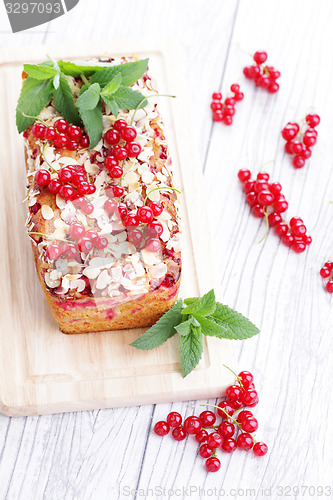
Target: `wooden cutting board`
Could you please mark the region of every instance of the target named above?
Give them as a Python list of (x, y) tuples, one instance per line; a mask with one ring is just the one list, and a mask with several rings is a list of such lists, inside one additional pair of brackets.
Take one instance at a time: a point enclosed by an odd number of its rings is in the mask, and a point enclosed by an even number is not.
[(170, 46), (151, 49), (146, 42), (129, 41), (116, 44), (112, 43), (76, 47), (46, 47), (14, 49), (0, 52), (0, 200), (1, 216), (0, 260), (2, 283), (0, 293), (0, 413), (11, 416), (19, 416), (164, 402), (222, 396), (225, 388), (233, 379), (222, 364), (231, 365), (228, 341), (204, 337), (204, 355), (197, 369), (183, 380), (180, 369), (179, 340), (176, 336), (159, 348), (149, 352), (136, 350), (128, 345), (145, 329), (137, 329), (68, 336), (61, 333), (46, 303), (35, 272), (29, 240), (25, 233), (26, 206), (22, 201), (25, 196), (25, 169), (22, 138), (18, 135), (15, 125), (15, 108), (20, 89), (23, 62), (41, 62), (47, 53), (56, 58), (72, 59), (110, 52), (114, 55), (125, 55), (135, 53), (140, 57), (149, 57), (151, 73), (155, 77), (159, 92), (177, 94), (177, 99), (160, 98), (159, 104), (165, 123), (174, 165), (175, 186), (182, 190), (183, 270), (181, 297), (201, 295), (213, 287), (217, 290), (208, 221), (204, 205), (203, 181), (191, 135), (191, 121), (186, 96), (186, 87), (182, 81), (178, 54)]

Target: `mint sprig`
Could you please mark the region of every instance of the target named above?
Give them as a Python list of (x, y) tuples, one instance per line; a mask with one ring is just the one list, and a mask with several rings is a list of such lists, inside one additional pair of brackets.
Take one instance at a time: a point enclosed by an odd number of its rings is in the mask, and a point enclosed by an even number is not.
[(236, 311), (216, 301), (213, 289), (201, 297), (188, 298), (184, 300), (179, 299), (175, 305), (163, 315), (161, 319), (130, 345), (139, 349), (149, 350), (159, 346), (178, 333), (180, 340), (180, 354), (183, 378), (187, 376), (197, 365), (202, 357), (203, 349), (203, 335), (226, 339), (243, 340), (259, 333), (259, 329), (249, 320)]
[[(20, 133), (28, 128), (46, 105), (53, 99), (53, 105), (67, 121), (76, 125), (84, 125), (90, 140), (90, 149), (95, 148), (102, 136), (103, 131), (102, 116), (102, 103), (107, 105), (116, 118), (120, 109), (130, 110), (144, 107), (148, 104), (144, 95), (130, 88), (137, 80), (141, 78), (147, 69), (148, 59), (124, 63), (117, 65), (101, 66), (85, 64), (81, 65), (70, 62), (49, 60), (37, 65), (25, 64), (24, 69), (28, 76), (23, 85), (16, 111), (16, 124)], [(68, 81), (68, 77), (80, 78), (85, 82), (78, 97), (74, 96)]]

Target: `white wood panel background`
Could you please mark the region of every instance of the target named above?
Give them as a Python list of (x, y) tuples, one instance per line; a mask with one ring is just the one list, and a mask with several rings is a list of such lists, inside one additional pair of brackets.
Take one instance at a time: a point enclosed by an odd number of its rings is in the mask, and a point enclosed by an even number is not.
[[(157, 37), (172, 38), (179, 42), (184, 52), (184, 72), (188, 79), (197, 142), (205, 177), (217, 262), (224, 302), (249, 316), (262, 330), (259, 337), (232, 346), (239, 368), (253, 370), (261, 401), (255, 412), (260, 424), (257, 436), (269, 444), (269, 453), (261, 460), (241, 451), (223, 456), (221, 470), (215, 474), (206, 474), (202, 460), (196, 457), (197, 448), (192, 439), (177, 443), (167, 437), (162, 440), (152, 433), (152, 424), (174, 409), (186, 415), (201, 411), (201, 401), (23, 418), (8, 418), (0, 415), (0, 499), (90, 499), (181, 498), (190, 493), (192, 499), (217, 498), (264, 498), (261, 488), (272, 488), (270, 498), (279, 498), (277, 486), (332, 486), (332, 466), (333, 460), (331, 414), (333, 407), (331, 383), (333, 376), (333, 298), (324, 291), (318, 272), (323, 262), (333, 258), (332, 223), (333, 177), (332, 160), (333, 98), (332, 94), (333, 68), (333, 6), (330, 0), (251, 0), (153, 0), (98, 1), (80, 0), (79, 5), (67, 15), (39, 28), (12, 35), (2, 3), (0, 7), (0, 47), (104, 40), (143, 36), (151, 39), (152, 48)], [(290, 204), (289, 215), (302, 215), (315, 241), (306, 253), (297, 256), (281, 244), (273, 233), (259, 246), (265, 225), (250, 215), (236, 176), (238, 168), (247, 166), (256, 172), (266, 160), (275, 160), (268, 168), (274, 179), (280, 180)], [(301, 119), (312, 105), (322, 117), (318, 143), (305, 169), (295, 171), (284, 153), (280, 130), (288, 120)], [(249, 53), (259, 49), (268, 50), (269, 62), (282, 71), (280, 92), (272, 96), (243, 80), (242, 67), (251, 61), (240, 48)], [(239, 80), (247, 97), (238, 105), (233, 127), (212, 123), (209, 106), (211, 92), (220, 88), (225, 92), (230, 84)], [(290, 492), (283, 491), (282, 498), (319, 498), (320, 494)], [(177, 495), (167, 491), (185, 487), (185, 492)], [(226, 492), (210, 494), (215, 487)], [(198, 204), (203, 201), (198, 185)], [(105, 50), (112, 50), (112, 43), (108, 43)], [(167, 490), (160, 496), (158, 487)]]

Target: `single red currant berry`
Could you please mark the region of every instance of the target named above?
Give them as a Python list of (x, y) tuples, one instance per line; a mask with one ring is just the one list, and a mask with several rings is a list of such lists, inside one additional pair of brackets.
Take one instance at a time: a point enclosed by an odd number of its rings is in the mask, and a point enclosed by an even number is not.
[(245, 182), (249, 180), (251, 178), (251, 174), (250, 170), (246, 169), (240, 169), (238, 173), (238, 177), (241, 182)]
[(320, 271), (320, 276), (323, 278), (327, 278), (329, 277), (331, 272), (328, 268), (324, 266)]
[(123, 173), (123, 171), (122, 167), (118, 166), (114, 166), (116, 167), (113, 167), (109, 170), (110, 174), (110, 176), (114, 178), (118, 178), (122, 177)]
[(80, 252), (85, 253), (89, 253), (90, 251), (93, 247), (93, 243), (91, 239), (89, 237), (85, 236), (78, 240), (78, 245)]
[(68, 144), (69, 140), (67, 136), (65, 134), (61, 133), (58, 133), (54, 139), (54, 145), (58, 148), (65, 148)]
[(226, 390), (226, 394), (229, 399), (233, 401), (235, 401), (239, 400), (243, 392), (243, 390), (237, 385), (230, 385)]
[(100, 236), (95, 240), (94, 244), (97, 249), (101, 250), (107, 247), (108, 243), (108, 241), (106, 237)]
[(324, 264), (326, 268), (327, 267), (331, 272), (333, 269), (333, 262), (327, 261), (329, 262), (327, 262)]
[(122, 204), (121, 203), (118, 207), (118, 212), (120, 219), (122, 219), (123, 220), (126, 216), (128, 212), (126, 205)]
[(59, 246), (60, 245), (51, 244), (53, 245), (48, 246), (46, 252), (47, 257), (52, 261), (53, 261), (57, 260), (60, 256), (62, 252)]
[(144, 207), (140, 207), (137, 211), (137, 215), (140, 222), (149, 224), (148, 223), (152, 222), (154, 216), (151, 208), (146, 206), (142, 206)]
[(276, 182), (274, 183), (272, 183), (269, 188), (271, 193), (275, 196), (280, 196), (281, 190), (282, 192), (282, 187), (280, 183)]
[(267, 53), (263, 51), (258, 51), (254, 53), (253, 58), (255, 62), (259, 65), (263, 63), (267, 60)]
[(297, 155), (301, 153), (302, 153), (303, 149), (303, 144), (299, 141), (294, 141), (292, 144), (292, 149), (293, 153)]
[(153, 238), (151, 238), (146, 241), (145, 250), (146, 248), (146, 250), (154, 253), (159, 251), (161, 248), (161, 244), (159, 239)]
[(58, 177), (59, 175), (59, 180), (63, 183), (68, 183), (72, 181), (73, 177), (73, 172), (71, 168), (67, 167), (64, 167), (60, 169), (59, 172)]
[(228, 401), (221, 401), (218, 405), (220, 409), (217, 410), (217, 413), (223, 418), (227, 418), (228, 416), (232, 416), (234, 412), (234, 407), (232, 402)]
[(243, 371), (238, 374), (238, 377), (241, 381), (242, 386), (243, 384), (244, 389), (248, 389), (251, 383), (253, 383), (253, 376), (251, 372), (247, 371)]
[(259, 397), (251, 403), (248, 403), (247, 406), (252, 408), (253, 407), (257, 406), (259, 402)]
[(262, 206), (258, 204), (257, 204), (252, 207), (252, 212), (255, 217), (262, 218), (265, 216), (264, 211)]
[(178, 426), (179, 427), (175, 427), (172, 431), (172, 434), (173, 438), (177, 441), (181, 441), (185, 439), (186, 437), (186, 433), (184, 429), (182, 427)]
[(216, 92), (212, 94), (212, 100), (221, 100), (222, 98), (222, 94), (220, 92)]
[(256, 431), (258, 427), (258, 422), (256, 418), (254, 417), (250, 417), (252, 418), (245, 418), (243, 419), (241, 424), (242, 430), (244, 430), (246, 432), (252, 433)]
[(60, 133), (66, 133), (69, 127), (69, 125), (67, 121), (63, 119), (58, 119), (54, 124), (54, 128)]
[(202, 426), (207, 427), (213, 426), (216, 420), (216, 415), (211, 411), (203, 411), (199, 416), (199, 418), (202, 424)]
[(294, 145), (293, 141), (287, 141), (285, 145), (285, 150), (287, 154), (293, 154), (293, 143)]
[(88, 194), (92, 194), (96, 192), (96, 186), (93, 184), (89, 183), (88, 186), (89, 186), (89, 190)]
[(285, 212), (288, 208), (288, 202), (285, 200), (280, 200), (274, 203), (274, 210), (279, 213), (281, 213)]
[(282, 243), (288, 247), (291, 247), (294, 241), (294, 237), (291, 234), (287, 233), (289, 234), (284, 234), (282, 237)]
[(127, 152), (125, 148), (118, 145), (116, 145), (112, 147), (110, 153), (111, 151), (111, 156), (115, 156), (114, 157), (117, 161), (121, 161), (125, 160), (127, 156)]
[(238, 93), (240, 89), (240, 88), (239, 84), (234, 83), (234, 85), (233, 83), (230, 87), (230, 90), (234, 93)]
[(242, 398), (241, 398), (244, 405), (246, 406), (256, 400), (258, 397), (257, 391), (250, 389), (252, 390), (247, 390), (242, 394)]
[(118, 206), (117, 202), (113, 199), (109, 199), (105, 201), (104, 206), (105, 211), (109, 214), (113, 213), (117, 210)]
[(87, 215), (91, 215), (93, 213), (94, 209), (94, 208), (93, 204), (89, 202), (86, 202), (82, 204), (81, 209), (83, 213)]
[(257, 196), (254, 192), (250, 192), (246, 197), (246, 201), (249, 206), (252, 207), (258, 204), (258, 201)]
[(294, 128), (288, 127), (288, 123), (287, 126), (283, 129), (281, 133), (283, 138), (287, 141), (289, 142), (293, 140), (296, 136), (298, 132), (298, 130)]
[(275, 231), (277, 235), (281, 237), (285, 234), (287, 234), (289, 227), (288, 229), (288, 225), (282, 222), (275, 225)]
[(105, 140), (108, 144), (113, 145), (118, 144), (118, 143), (120, 140), (120, 133), (115, 129), (109, 129), (106, 133), (104, 137)]
[(99, 237), (98, 233), (96, 231), (92, 230), (88, 230), (85, 235), (85, 237), (89, 239), (95, 247), (95, 243)]
[(72, 201), (73, 204), (76, 208), (81, 209), (84, 203), (85, 203), (85, 199), (82, 197), (75, 197)]
[(223, 115), (222, 111), (218, 110), (213, 113), (213, 121), (219, 122), (223, 121)]
[(162, 224), (156, 221), (153, 221), (149, 223), (146, 228), (147, 234), (151, 237), (160, 237), (163, 232), (163, 228)]
[(253, 413), (251, 411), (247, 410), (243, 410), (238, 414), (237, 419), (239, 423), (242, 423), (243, 420), (248, 418), (252, 418), (253, 417)]
[(228, 453), (234, 452), (237, 447), (237, 444), (234, 438), (227, 438), (223, 441), (222, 446), (222, 450)]
[(39, 122), (35, 122), (32, 128), (32, 132), (35, 137), (38, 138), (43, 139), (45, 136), (46, 131), (47, 127), (43, 124)]
[(223, 441), (223, 439), (221, 435), (217, 432), (213, 432), (207, 436), (207, 445), (211, 448), (215, 449), (221, 446)]
[(45, 139), (50, 140), (54, 140), (54, 139), (57, 134), (55, 128), (51, 126), (50, 126), (46, 128), (45, 135)]
[(221, 422), (218, 428), (218, 433), (224, 438), (232, 438), (235, 432), (235, 425), (227, 421), (222, 421), (224, 422)]
[(59, 195), (66, 200), (71, 200), (75, 198), (76, 192), (75, 190), (71, 185), (67, 184), (63, 184), (59, 190)]
[(141, 152), (141, 147), (139, 143), (135, 142), (130, 142), (126, 144), (125, 149), (129, 157), (138, 157)]
[(273, 227), (277, 225), (278, 223), (282, 222), (282, 217), (279, 213), (275, 212), (272, 212), (272, 213), (268, 215), (268, 221), (270, 226)]
[(119, 198), (117, 197), (122, 197), (124, 194), (124, 189), (123, 187), (118, 185), (113, 185), (112, 188), (113, 196)]
[(210, 106), (212, 110), (212, 111), (216, 112), (214, 111), (222, 110), (222, 106), (223, 107), (221, 102), (219, 101), (213, 101)]
[(263, 75), (261, 76), (260, 76), (256, 82), (257, 85), (263, 88), (268, 88), (270, 84), (270, 80), (268, 76)]
[(77, 191), (80, 195), (84, 196), (89, 194), (90, 188), (88, 182), (84, 181), (77, 185)]
[(305, 133), (303, 139), (303, 144), (309, 148), (314, 146), (316, 144), (317, 140), (315, 136)]
[(308, 246), (309, 245), (312, 243), (312, 237), (308, 235), (304, 235), (302, 238), (302, 240), (305, 244), (306, 245)]
[(219, 470), (221, 466), (221, 464), (220, 460), (216, 457), (211, 457), (207, 459), (205, 463), (205, 468), (206, 466), (207, 471), (211, 472), (215, 472)]
[(61, 183), (58, 179), (52, 179), (49, 184), (48, 186), (49, 192), (53, 194), (57, 194), (58, 193), (60, 189), (62, 184)]
[(141, 245), (143, 238), (143, 234), (141, 230), (135, 228), (128, 230), (128, 240), (129, 242), (137, 247), (138, 247)]
[(269, 191), (263, 191), (258, 194), (258, 204), (264, 206), (269, 206), (273, 204), (274, 200), (275, 199), (273, 194)]
[(80, 138), (82, 136), (82, 132), (81, 128), (75, 125), (70, 125), (67, 130), (67, 134), (70, 139), (77, 142)]
[(127, 127), (127, 122), (124, 120), (122, 119), (117, 120), (114, 124), (114, 129), (118, 131), (120, 131), (122, 127)]
[(306, 236), (307, 229), (305, 225), (303, 224), (297, 224), (292, 227), (292, 232), (294, 236), (299, 237), (303, 237), (305, 234)]
[(229, 116), (230, 117), (234, 116), (235, 112), (235, 108), (233, 106), (229, 105), (225, 105), (223, 110), (224, 116), (225, 118)]
[(87, 135), (82, 135), (79, 141), (80, 146), (84, 149), (89, 147), (90, 143), (89, 138)]
[[(139, 222), (137, 216), (133, 214), (129, 214), (124, 218), (123, 223), (125, 227), (135, 227), (139, 225)], [(110, 201), (112, 200), (107, 200)]]
[(168, 423), (164, 421), (160, 421), (156, 423), (154, 427), (154, 431), (157, 435), (162, 436), (164, 436), (168, 434), (170, 430), (170, 427)]
[[(229, 105), (233, 107), (235, 106), (236, 101), (233, 97), (229, 97), (225, 99), (225, 103), (223, 104), (228, 105)], [(222, 105), (221, 103), (221, 108), (219, 109), (222, 109)]]
[(252, 436), (248, 433), (242, 433), (238, 435), (237, 440), (237, 444), (238, 448), (242, 449), (247, 451), (253, 448), (254, 442), (254, 440)]
[(170, 412), (167, 416), (167, 423), (172, 427), (177, 427), (181, 425), (182, 423), (182, 416), (177, 412)]
[(306, 121), (310, 127), (316, 127), (320, 122), (320, 118), (318, 114), (308, 114), (306, 117)]
[(299, 155), (306, 160), (311, 157), (312, 153), (311, 150), (305, 147), (303, 147), (302, 153)]
[(202, 425), (199, 418), (195, 416), (190, 416), (185, 420), (184, 425), (184, 430), (189, 434), (196, 434), (202, 427)]
[(207, 444), (202, 444), (199, 449), (199, 453), (201, 457), (206, 458), (211, 456), (213, 452), (213, 449), (208, 446)]
[(132, 141), (136, 138), (137, 134), (137, 133), (134, 127), (130, 126), (125, 126), (127, 127), (122, 127), (120, 130), (120, 135), (123, 140), (127, 142), (131, 142)]
[(47, 186), (50, 182), (51, 179), (50, 172), (46, 170), (42, 169), (41, 169), (37, 171), (35, 175), (35, 181), (38, 186), (41, 187)]
[(295, 225), (302, 224), (303, 224), (303, 220), (299, 217), (293, 217), (290, 221), (290, 226), (292, 229)]
[(244, 94), (243, 92), (239, 92), (234, 95), (234, 99), (237, 101), (242, 101), (244, 98)]
[(303, 156), (299, 155), (297, 155), (293, 158), (292, 162), (294, 167), (297, 168), (303, 168), (305, 164), (305, 160)]
[(160, 215), (163, 211), (163, 207), (162, 203), (156, 202), (151, 202), (149, 205), (149, 206), (153, 212), (154, 217), (156, 217)]
[(239, 401), (234, 401), (232, 402), (235, 409), (235, 410), (240, 409), (243, 405), (241, 401), (242, 400), (237, 400)]
[(268, 449), (267, 445), (265, 443), (261, 442), (256, 442), (253, 447), (253, 451), (256, 456), (263, 456), (267, 453)]
[(331, 280), (327, 282), (326, 287), (326, 291), (330, 293), (333, 293), (333, 281)]
[(254, 191), (259, 194), (260, 192), (265, 191), (269, 191), (270, 187), (269, 183), (265, 180), (258, 180), (257, 182), (256, 180), (254, 187)]
[(71, 151), (76, 151), (79, 147), (79, 143), (76, 141), (75, 141), (72, 140), (68, 142), (67, 149)]
[(74, 223), (69, 226), (69, 234), (71, 238), (71, 239), (78, 240), (84, 236), (85, 236), (86, 231), (84, 227), (81, 223), (77, 222)]
[(115, 167), (118, 167), (118, 162), (115, 158), (115, 157), (110, 155), (105, 158), (105, 167), (109, 170)]
[(196, 432), (195, 438), (197, 442), (202, 443), (206, 441), (208, 436), (208, 432), (206, 430), (202, 429), (197, 433)]
[(291, 248), (297, 253), (301, 253), (305, 251), (306, 250), (306, 246), (304, 242), (302, 241), (295, 240), (292, 245)]
[(259, 172), (256, 179), (259, 180), (263, 180), (267, 182), (268, 182), (270, 177), (268, 173), (266, 172)]
[(245, 182), (243, 187), (243, 191), (247, 194), (254, 191), (255, 181), (250, 180)]
[(267, 89), (269, 93), (276, 93), (279, 89), (280, 88), (278, 83), (274, 81), (270, 81), (269, 85), (268, 85)]
[(79, 252), (77, 247), (75, 244), (71, 243), (67, 243), (65, 246), (64, 250), (62, 252), (62, 256), (67, 259), (75, 259), (77, 256)]

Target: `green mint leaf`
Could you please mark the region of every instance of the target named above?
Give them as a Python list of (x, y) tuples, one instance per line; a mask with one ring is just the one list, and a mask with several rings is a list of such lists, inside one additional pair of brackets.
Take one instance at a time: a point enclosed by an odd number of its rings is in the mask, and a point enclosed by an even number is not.
[(241, 314), (235, 311), (227, 306), (217, 302), (215, 311), (210, 315), (208, 319), (212, 319), (217, 325), (227, 329), (223, 337), (224, 338), (240, 340), (246, 339), (258, 334), (260, 330), (249, 320)]
[(76, 102), (76, 106), (81, 110), (93, 110), (97, 105), (100, 100), (100, 85), (97, 83), (93, 83), (95, 84), (90, 85), (87, 90), (84, 91), (78, 98)]
[(101, 93), (101, 97), (104, 103), (108, 106), (111, 111), (111, 112), (117, 119), (119, 109), (117, 104), (112, 97), (108, 98), (110, 97), (103, 96)]
[(187, 335), (182, 335), (180, 338), (180, 348), (181, 356), (182, 372), (184, 378), (196, 367), (200, 360), (203, 352), (203, 344), (201, 328), (191, 325), (191, 333)]
[(132, 85), (143, 76), (147, 68), (148, 63), (148, 59), (142, 60), (110, 66), (106, 68), (101, 71), (96, 72), (91, 78), (91, 83), (99, 83), (102, 87), (106, 85), (119, 73), (121, 74), (122, 78), (122, 85), (127, 86), (127, 87)]
[(214, 336), (220, 338), (225, 338), (225, 335), (228, 334), (228, 330), (224, 326), (217, 324), (214, 320), (209, 317), (204, 317), (198, 316), (194, 318), (197, 320), (201, 327), (202, 331), (203, 334), (207, 336)]
[(101, 71), (107, 68), (107, 66), (97, 66), (87, 64), (83, 65), (78, 65), (74, 63), (60, 60), (58, 64), (64, 74), (77, 78), (82, 74), (86, 76), (90, 76), (97, 72)]
[[(190, 316), (190, 317), (188, 320), (184, 321), (175, 327), (175, 328), (180, 335), (187, 335), (191, 333), (191, 326), (194, 318), (192, 317), (194, 316)], [(181, 320), (183, 317), (182, 315)]]
[(110, 97), (119, 87), (121, 83), (122, 79), (121, 73), (118, 73), (104, 88), (101, 93), (101, 97), (102, 96)]
[(120, 109), (135, 109), (139, 106), (141, 108), (147, 106), (147, 101), (144, 96), (140, 93), (122, 85), (120, 85), (117, 91), (111, 95), (113, 99), (114, 99)]
[(133, 342), (130, 345), (142, 350), (151, 350), (163, 344), (167, 340), (175, 335), (176, 333), (175, 327), (181, 322), (183, 318), (181, 314), (182, 301), (180, 298), (173, 307), (168, 311), (150, 328)]
[(86, 130), (89, 137), (90, 143), (89, 149), (93, 149), (97, 145), (100, 140), (102, 136), (103, 130), (103, 121), (102, 106), (100, 101), (97, 105), (93, 110), (86, 110), (79, 108), (79, 113), (80, 115)]
[(198, 315), (204, 317), (213, 313), (216, 307), (215, 296), (214, 290), (212, 289), (207, 293), (200, 298), (200, 297), (193, 301), (182, 310), (182, 314), (193, 314)]
[(46, 80), (37, 80), (28, 76), (23, 85), (16, 109), (16, 122), (17, 128), (20, 133), (27, 129), (34, 121), (34, 118), (28, 118), (23, 115), (38, 116), (39, 114), (45, 106), (51, 100), (53, 88), (52, 79)]
[(70, 87), (65, 75), (62, 73), (60, 73), (59, 82), (59, 86), (53, 91), (54, 104), (57, 109), (68, 122), (80, 126), (82, 124), (77, 108), (76, 108), (71, 88)]
[(47, 80), (51, 78), (56, 75), (57, 71), (56, 69), (50, 67), (42, 66), (38, 65), (24, 64), (24, 71), (32, 78), (39, 80)]

